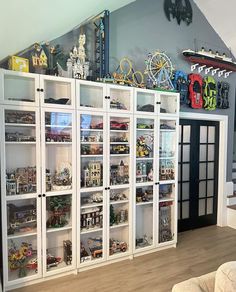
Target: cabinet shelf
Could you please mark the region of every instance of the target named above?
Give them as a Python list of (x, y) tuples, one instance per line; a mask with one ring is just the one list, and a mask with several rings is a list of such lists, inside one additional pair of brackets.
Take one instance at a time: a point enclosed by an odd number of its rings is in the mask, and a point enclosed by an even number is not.
[(85, 145), (83, 144), (88, 145), (86, 144), (91, 145), (103, 145), (103, 142), (80, 142), (80, 144)]
[(127, 223), (118, 224), (116, 225), (110, 226), (110, 229), (113, 229), (125, 227), (129, 226), (129, 225), (128, 221)]
[(19, 234), (13, 235), (8, 235), (7, 238), (10, 239), (14, 239), (26, 237), (35, 236), (37, 235), (37, 232), (32, 232), (32, 231), (30, 232), (26, 233), (28, 232), (23, 233), (23, 232)]
[(110, 154), (111, 157), (126, 157), (130, 155), (129, 153), (127, 154)]
[(167, 198), (165, 199), (159, 199), (159, 203), (164, 202), (169, 202), (174, 201), (174, 198)]
[(92, 157), (103, 157), (103, 155), (101, 154), (97, 154), (99, 155), (80, 155), (81, 158)]
[(103, 129), (80, 129), (80, 131), (90, 131), (99, 132), (103, 132)]
[(86, 234), (97, 232), (103, 231), (103, 228), (92, 228), (94, 229), (90, 228), (92, 229), (82, 230), (81, 229), (81, 233), (80, 231), (81, 235)]
[(155, 158), (151, 157), (136, 157), (137, 162), (138, 161), (147, 160), (152, 160)]
[(160, 132), (176, 132), (176, 129), (160, 129)]
[(46, 145), (72, 145), (72, 142), (45, 142)]
[(87, 204), (81, 205), (81, 209), (93, 208), (98, 207), (102, 207), (103, 205), (102, 201), (101, 203), (97, 203), (96, 205), (96, 203), (92, 204), (88, 204), (86, 205)]
[(72, 226), (64, 226), (66, 227), (52, 228), (47, 228), (47, 233), (58, 232), (66, 231), (67, 230), (71, 230), (72, 228)]
[(144, 129), (140, 128), (136, 128), (137, 131), (143, 131), (154, 132), (154, 131), (153, 127), (152, 129), (147, 128), (149, 129), (143, 128)]
[(66, 129), (64, 128), (70, 129), (73, 127), (70, 125), (50, 125), (46, 124), (45, 127), (48, 128), (61, 128)]
[(110, 145), (128, 145), (129, 144), (128, 140), (127, 142), (111, 142), (110, 140)]
[(160, 180), (159, 183), (160, 185), (165, 184), (171, 184), (175, 183), (175, 180)]
[(148, 202), (144, 202), (136, 203), (136, 206), (140, 206), (149, 205), (153, 204), (153, 201), (146, 201)]
[(8, 145), (36, 145), (36, 142), (31, 141), (33, 142), (21, 142), (17, 141), (9, 142), (11, 141), (6, 141), (5, 144)]
[(36, 127), (36, 124), (27, 124), (13, 123), (5, 123), (5, 126), (20, 127)]
[(110, 132), (113, 133), (129, 133), (129, 131), (127, 130), (111, 130), (110, 128)]
[(129, 200), (125, 200), (115, 201), (111, 201), (110, 199), (110, 204), (113, 205), (117, 205), (122, 204), (129, 203)]
[(172, 156), (168, 157), (159, 157), (160, 160), (166, 160), (175, 159), (175, 156)]

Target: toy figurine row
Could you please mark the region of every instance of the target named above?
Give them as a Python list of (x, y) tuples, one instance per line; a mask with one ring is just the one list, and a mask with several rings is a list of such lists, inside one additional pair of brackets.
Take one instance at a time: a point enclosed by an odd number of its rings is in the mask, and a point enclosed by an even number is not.
[[(18, 278), (26, 277), (30, 269), (31, 270), (35, 270), (36, 274), (38, 271), (38, 267), (37, 250), (34, 250), (31, 243), (26, 242), (22, 242), (20, 246), (11, 239), (8, 250), (8, 254), (9, 268), (11, 272), (18, 270)], [(71, 265), (72, 261), (72, 244), (70, 240), (63, 240), (63, 257), (55, 256), (47, 252), (47, 257), (46, 261), (47, 269), (48, 270), (53, 267), (57, 267), (63, 260), (67, 265)]]
[(161, 202), (159, 205), (159, 241), (160, 243), (168, 241), (171, 241), (173, 238), (172, 228), (171, 225), (171, 207), (173, 203), (174, 202)]
[(202, 108), (206, 110), (214, 110), (217, 108), (221, 109), (225, 109), (229, 108), (229, 91), (230, 87), (229, 83), (222, 81), (218, 82), (211, 76), (207, 76), (203, 78), (198, 74), (191, 74), (187, 75), (187, 74), (181, 71), (175, 71), (174, 75), (173, 84), (176, 90), (180, 92), (180, 101), (181, 105), (188, 104), (193, 108), (197, 109)]
[[(80, 257), (81, 263), (88, 261), (91, 261), (92, 259), (101, 258), (103, 255), (103, 241), (101, 237), (92, 237), (87, 239), (86, 246), (81, 240), (80, 247)], [(109, 254), (112, 255), (116, 253), (122, 252), (126, 252), (128, 248), (128, 246), (126, 242), (114, 239), (110, 239), (109, 244)]]

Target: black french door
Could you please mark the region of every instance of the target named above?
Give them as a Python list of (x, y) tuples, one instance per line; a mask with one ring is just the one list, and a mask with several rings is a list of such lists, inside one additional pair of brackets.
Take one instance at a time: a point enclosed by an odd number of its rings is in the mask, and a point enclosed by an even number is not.
[(216, 224), (217, 222), (217, 205), (218, 183), (218, 168), (219, 146), (219, 122), (195, 120), (189, 120), (181, 119), (179, 127), (179, 171), (178, 175), (179, 179), (178, 184), (178, 230), (179, 232)]

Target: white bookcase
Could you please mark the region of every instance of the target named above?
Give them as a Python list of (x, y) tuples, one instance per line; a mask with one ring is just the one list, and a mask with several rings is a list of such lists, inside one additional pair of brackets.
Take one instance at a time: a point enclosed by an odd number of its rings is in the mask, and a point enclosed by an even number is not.
[[(1, 194), (2, 212), (3, 232), (4, 286), (6, 290), (42, 281), (70, 273), (75, 273), (86, 269), (155, 251), (165, 246), (175, 246), (177, 239), (177, 156), (179, 104), (179, 97), (177, 93), (144, 89), (57, 77), (0, 70), (1, 150)], [(21, 254), (18, 259), (14, 255)]]

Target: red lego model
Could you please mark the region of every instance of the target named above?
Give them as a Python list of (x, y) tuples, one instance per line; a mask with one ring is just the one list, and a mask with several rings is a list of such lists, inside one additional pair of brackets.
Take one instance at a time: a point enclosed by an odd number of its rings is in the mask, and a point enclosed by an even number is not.
[(125, 122), (119, 123), (121, 122), (114, 121), (110, 121), (110, 129), (113, 130), (128, 130), (128, 124)]
[(203, 82), (202, 77), (198, 74), (190, 74), (188, 75), (189, 83), (189, 94), (190, 106), (197, 109), (200, 108), (202, 108), (203, 104), (203, 89), (202, 91)]

